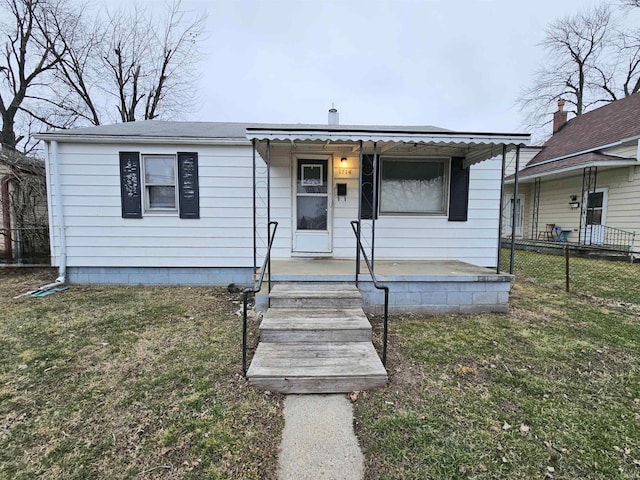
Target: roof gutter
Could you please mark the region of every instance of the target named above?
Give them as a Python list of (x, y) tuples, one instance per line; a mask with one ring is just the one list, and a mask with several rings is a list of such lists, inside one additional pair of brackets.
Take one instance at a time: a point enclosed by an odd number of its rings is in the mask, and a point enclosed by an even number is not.
[(309, 140), (336, 141), (344, 140), (353, 141), (416, 143), (454, 143), (524, 145), (530, 142), (530, 134), (507, 134), (435, 132), (409, 132), (353, 130), (269, 129), (247, 128), (247, 138), (260, 140), (301, 141)]

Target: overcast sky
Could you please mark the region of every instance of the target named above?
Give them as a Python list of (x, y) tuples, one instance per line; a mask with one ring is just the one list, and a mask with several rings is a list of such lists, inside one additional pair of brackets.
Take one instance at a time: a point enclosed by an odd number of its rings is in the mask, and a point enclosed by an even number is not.
[(433, 125), (455, 130), (505, 132), (521, 131), (523, 121), (514, 103), (521, 88), (526, 86), (542, 60), (542, 49), (538, 46), (550, 21), (604, 0), (187, 0), (183, 0), (185, 8), (208, 12), (206, 41), (201, 69), (199, 109), (184, 118), (189, 120), (291, 123), (327, 123), (327, 109), (336, 104), (342, 124)]

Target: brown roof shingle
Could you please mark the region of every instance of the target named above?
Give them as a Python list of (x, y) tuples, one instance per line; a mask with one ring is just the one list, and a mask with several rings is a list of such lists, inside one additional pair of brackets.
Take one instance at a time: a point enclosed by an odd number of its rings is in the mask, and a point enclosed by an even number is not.
[(640, 136), (640, 93), (631, 95), (569, 120), (565, 125), (544, 144), (543, 149), (526, 165), (529, 167), (538, 163), (612, 144), (618, 141), (632, 137)]

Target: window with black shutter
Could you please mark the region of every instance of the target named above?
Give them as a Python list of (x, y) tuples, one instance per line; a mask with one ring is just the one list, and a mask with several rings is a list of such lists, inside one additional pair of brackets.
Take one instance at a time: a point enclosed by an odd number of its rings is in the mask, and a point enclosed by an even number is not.
[(375, 179), (374, 174), (374, 166), (373, 155), (362, 155), (362, 175), (361, 198), (361, 212), (360, 219), (372, 219), (375, 211), (374, 192), (374, 183)]
[(178, 176), (179, 198), (179, 214), (180, 218), (191, 219), (199, 219), (199, 188), (198, 165), (198, 154), (194, 152), (180, 152), (177, 154), (178, 162)]
[(143, 213), (147, 214), (160, 213), (178, 213), (180, 218), (191, 219), (199, 219), (199, 197), (198, 154), (194, 152), (179, 152), (175, 155), (157, 154), (141, 154), (137, 152), (120, 152), (120, 169), (122, 214), (123, 218), (142, 218)]
[(123, 218), (142, 218), (142, 184), (140, 160), (140, 156), (139, 152), (119, 152), (120, 168), (121, 200), (121, 209)]
[(451, 160), (451, 175), (449, 201), (449, 221), (467, 221), (468, 215), (469, 190), (470, 168), (464, 166), (464, 157), (453, 157)]

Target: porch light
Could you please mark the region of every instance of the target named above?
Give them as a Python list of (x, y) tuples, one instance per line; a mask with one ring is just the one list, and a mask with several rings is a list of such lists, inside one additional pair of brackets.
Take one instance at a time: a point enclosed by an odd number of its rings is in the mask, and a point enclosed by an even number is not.
[(341, 165), (342, 167), (346, 167), (347, 165), (347, 159), (346, 157), (342, 157), (341, 160)]

